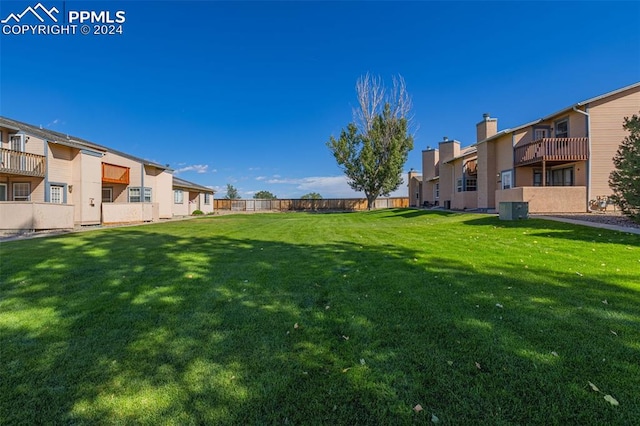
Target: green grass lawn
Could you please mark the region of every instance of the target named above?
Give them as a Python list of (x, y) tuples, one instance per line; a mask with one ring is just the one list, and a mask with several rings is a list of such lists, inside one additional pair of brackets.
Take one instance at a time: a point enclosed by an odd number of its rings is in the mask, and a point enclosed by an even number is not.
[[(265, 214), (222, 216), (154, 225), (103, 230), (0, 244), (0, 424), (407, 424), (436, 422), (443, 424), (637, 424), (640, 417), (640, 236), (538, 220), (503, 222), (492, 216), (406, 210), (339, 214)], [(612, 405), (604, 396), (609, 395), (620, 405)]]

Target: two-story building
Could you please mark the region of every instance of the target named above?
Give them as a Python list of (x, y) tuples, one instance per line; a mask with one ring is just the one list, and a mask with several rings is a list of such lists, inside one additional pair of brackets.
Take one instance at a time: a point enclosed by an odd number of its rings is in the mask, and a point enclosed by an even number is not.
[(575, 104), (544, 117), (513, 128), (498, 131), (497, 119), (486, 113), (477, 125), (477, 141), (472, 146), (461, 149), (459, 142), (446, 139), (439, 143), (439, 149), (425, 149), (422, 154), (423, 175), (419, 179), (415, 173), (409, 177), (422, 180), (422, 191), (419, 205), (437, 205), (453, 209), (476, 209), (489, 212), (496, 209), (501, 201), (528, 202), (531, 213), (587, 212), (595, 198), (605, 199), (612, 194), (608, 184), (609, 175), (614, 168), (612, 159), (626, 134), (622, 126), (625, 118), (640, 112), (640, 82), (631, 85)]
[[(184, 213), (174, 203), (174, 177), (169, 167), (139, 158), (77, 137), (64, 134), (0, 116), (0, 230), (66, 229), (81, 225), (148, 222), (171, 218)], [(191, 187), (189, 197), (194, 198), (204, 194), (211, 198), (214, 190), (195, 184), (188, 183)], [(185, 181), (180, 178), (177, 182), (179, 188), (185, 187)]]

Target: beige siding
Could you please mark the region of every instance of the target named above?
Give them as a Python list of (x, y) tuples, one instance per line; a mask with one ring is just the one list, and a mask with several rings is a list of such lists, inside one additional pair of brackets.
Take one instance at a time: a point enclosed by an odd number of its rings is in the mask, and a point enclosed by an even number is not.
[(44, 144), (45, 144), (44, 140), (33, 136), (28, 135), (25, 144), (25, 152), (40, 155), (44, 155)]
[(612, 160), (620, 144), (628, 133), (622, 127), (624, 118), (640, 113), (640, 88), (635, 88), (596, 102), (589, 106), (589, 111), (591, 119), (591, 188), (589, 196), (591, 200), (597, 196), (610, 195), (611, 191), (608, 184), (609, 175), (614, 168)]
[(172, 186), (173, 184), (173, 177), (171, 173), (165, 170), (156, 177), (155, 202), (157, 202), (159, 206), (159, 218), (172, 218), (173, 194)]
[(478, 189), (477, 193), (478, 199), (478, 208), (488, 208), (493, 205), (495, 188), (495, 158), (493, 154), (494, 150), (494, 146), (489, 142), (482, 143), (477, 146), (478, 164)]
[(73, 179), (73, 172), (72, 161), (79, 150), (55, 144), (49, 144), (48, 155), (48, 179), (50, 182), (54, 182), (71, 184)]
[(73, 159), (73, 190), (71, 193), (71, 198), (75, 207), (75, 223), (82, 225), (92, 225), (101, 223), (101, 194), (102, 185), (101, 166), (102, 158), (84, 153), (80, 153)]
[[(184, 189), (177, 189), (172, 192), (172, 214), (175, 216), (185, 216), (189, 215), (189, 194), (188, 190)], [(175, 203), (174, 200), (173, 195), (176, 190), (181, 190), (183, 195), (182, 199), (182, 203)]]

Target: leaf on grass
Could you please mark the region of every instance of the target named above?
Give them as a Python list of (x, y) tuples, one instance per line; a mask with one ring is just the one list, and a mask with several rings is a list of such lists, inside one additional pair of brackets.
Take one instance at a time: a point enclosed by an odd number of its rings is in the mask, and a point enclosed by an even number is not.
[(604, 304), (608, 304), (608, 302), (606, 299), (601, 302)]
[(559, 356), (557, 352), (556, 351), (552, 351), (551, 354), (556, 357), (557, 357)]
[(360, 358), (360, 363), (361, 365), (365, 365), (366, 363), (364, 358), (362, 358), (361, 360)]
[(418, 404), (412, 408), (416, 412), (418, 412), (423, 411), (423, 407), (419, 404)]
[(351, 367), (347, 368), (344, 368), (342, 371), (342, 373), (345, 373), (351, 369)]
[(619, 402), (614, 398), (610, 395), (606, 395), (605, 394), (604, 399), (612, 405), (617, 406), (619, 405)]
[(447, 363), (450, 367), (451, 366), (453, 365), (453, 361), (447, 361)]
[(481, 365), (477, 362), (475, 362), (475, 365), (477, 369), (481, 370)]
[(342, 335), (342, 337), (343, 339), (348, 341), (349, 339), (349, 337), (344, 335)]
[(501, 308), (503, 308), (503, 305), (499, 303), (496, 303), (496, 307)]
[(615, 331), (611, 330), (609, 331), (616, 336), (618, 336), (618, 335)]
[(437, 423), (439, 422), (439, 418), (434, 414), (432, 414), (431, 419), (431, 420), (433, 423)]
[(576, 271), (576, 274), (579, 276), (583, 276), (583, 274), (580, 274), (582, 273)]
[(589, 381), (588, 383), (592, 390), (596, 392), (600, 392), (599, 388), (596, 385)]
[(325, 307), (325, 310), (329, 310), (330, 308), (329, 304), (328, 306), (327, 304)]
[(297, 323), (294, 324), (294, 329), (298, 329), (299, 328), (299, 324)]

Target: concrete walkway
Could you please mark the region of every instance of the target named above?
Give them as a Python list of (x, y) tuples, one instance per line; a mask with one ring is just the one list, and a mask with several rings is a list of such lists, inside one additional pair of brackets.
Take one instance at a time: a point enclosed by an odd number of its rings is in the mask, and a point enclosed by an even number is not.
[(636, 234), (640, 235), (640, 228), (636, 228), (609, 224), (589, 221), (570, 219), (571, 218), (549, 216), (541, 215), (530, 215), (531, 218), (541, 219), (554, 221), (586, 226), (597, 228), (604, 229), (626, 233)]

